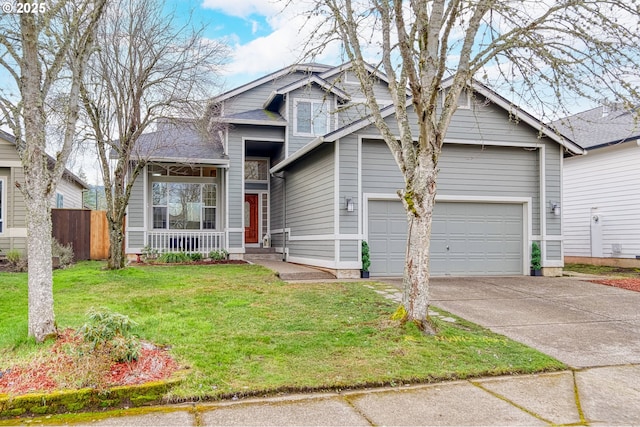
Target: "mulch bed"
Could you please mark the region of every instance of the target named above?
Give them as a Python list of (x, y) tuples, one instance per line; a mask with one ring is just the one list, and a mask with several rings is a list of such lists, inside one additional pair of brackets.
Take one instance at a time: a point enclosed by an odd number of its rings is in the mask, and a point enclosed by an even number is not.
[[(137, 385), (152, 381), (169, 378), (179, 367), (166, 350), (158, 348), (148, 343), (144, 344), (138, 359), (131, 362), (110, 363), (104, 366), (89, 359), (84, 363), (85, 359), (72, 356), (75, 350), (82, 344), (82, 339), (73, 329), (66, 329), (60, 333), (53, 347), (47, 351), (46, 355), (34, 358), (29, 364), (12, 367), (0, 372), (0, 394), (5, 393), (13, 395), (19, 395), (36, 392), (46, 392), (62, 389), (70, 389), (91, 386), (95, 388), (105, 388), (124, 385)], [(89, 385), (84, 384), (80, 387), (73, 387), (80, 381), (84, 380), (87, 375), (91, 376), (95, 384)]]
[(135, 260), (129, 264), (134, 265), (150, 265), (165, 266), (188, 265), (213, 265), (236, 264), (248, 264), (245, 260), (209, 260), (191, 261), (183, 263), (162, 263), (154, 261), (142, 261), (138, 263)]
[(640, 292), (640, 278), (623, 278), (619, 279), (593, 280), (590, 282), (604, 285), (616, 287), (633, 291)]

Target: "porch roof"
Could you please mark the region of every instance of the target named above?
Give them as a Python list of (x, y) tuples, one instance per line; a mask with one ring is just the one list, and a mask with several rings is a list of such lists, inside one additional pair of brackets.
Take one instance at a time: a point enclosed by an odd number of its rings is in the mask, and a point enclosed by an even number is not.
[(200, 129), (192, 123), (164, 123), (159, 125), (157, 131), (143, 134), (139, 137), (136, 147), (136, 157), (151, 161), (173, 161), (183, 163), (216, 164), (228, 164), (228, 155), (226, 155), (220, 138), (217, 134)]

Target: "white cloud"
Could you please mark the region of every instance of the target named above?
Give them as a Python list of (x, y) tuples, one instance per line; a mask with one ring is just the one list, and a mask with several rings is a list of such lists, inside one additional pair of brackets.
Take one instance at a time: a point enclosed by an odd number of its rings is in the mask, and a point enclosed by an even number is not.
[(204, 0), (201, 6), (205, 8), (217, 10), (229, 15), (243, 18), (247, 18), (252, 14), (256, 14), (264, 16), (269, 16), (279, 11), (280, 7), (276, 1), (262, 0)]
[[(249, 11), (262, 10), (261, 14), (272, 30), (270, 34), (256, 38), (244, 44), (237, 42), (232, 44), (232, 58), (224, 72), (227, 78), (227, 89), (246, 82), (300, 61), (309, 61), (303, 57), (303, 50), (312, 30), (318, 22), (319, 17), (310, 17), (302, 11), (301, 7), (309, 7), (301, 2), (292, 3), (283, 11), (284, 2), (271, 2), (267, 0), (256, 1), (240, 1), (236, 8), (225, 3), (225, 13), (231, 13), (232, 9), (237, 11), (243, 10), (245, 14)], [(330, 64), (335, 64), (339, 62), (338, 55), (339, 49), (337, 45), (328, 47), (320, 58), (314, 60), (319, 61), (325, 61)], [(222, 4), (222, 0), (206, 0), (204, 4), (211, 4), (217, 2)], [(251, 21), (254, 34), (257, 29), (258, 22)]]

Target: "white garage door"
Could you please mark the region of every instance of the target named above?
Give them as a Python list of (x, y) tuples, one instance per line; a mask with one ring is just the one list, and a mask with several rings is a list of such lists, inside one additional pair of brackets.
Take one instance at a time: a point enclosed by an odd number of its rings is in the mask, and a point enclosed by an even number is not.
[[(523, 275), (523, 204), (495, 203), (463, 203), (441, 202), (436, 204), (432, 230), (431, 253), (431, 274), (435, 276), (452, 275)], [(403, 273), (406, 243), (406, 215), (400, 201), (372, 200), (369, 202), (368, 223), (368, 234), (371, 251), (371, 276), (401, 276)]]

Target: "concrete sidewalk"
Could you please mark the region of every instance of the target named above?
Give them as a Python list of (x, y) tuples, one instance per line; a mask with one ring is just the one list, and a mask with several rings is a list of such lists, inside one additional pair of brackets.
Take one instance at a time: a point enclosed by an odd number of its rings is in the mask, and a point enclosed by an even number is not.
[(391, 425), (640, 425), (640, 365), (627, 365), (534, 375), (491, 378), (416, 386), (363, 390), (347, 392), (288, 396), (264, 399), (252, 399), (206, 404), (197, 404), (150, 408), (148, 414), (128, 416), (125, 411), (118, 411), (122, 415), (86, 424), (97, 426), (141, 426), (145, 425), (174, 426), (312, 426), (344, 425), (355, 426)]

